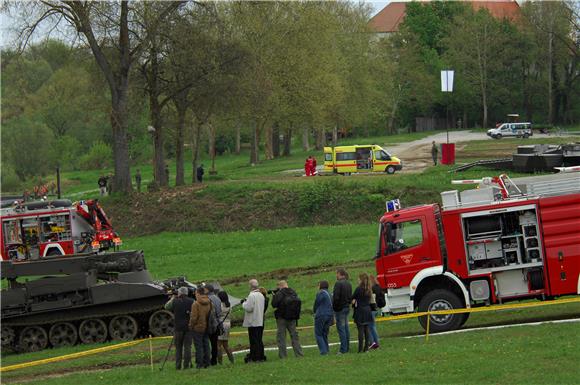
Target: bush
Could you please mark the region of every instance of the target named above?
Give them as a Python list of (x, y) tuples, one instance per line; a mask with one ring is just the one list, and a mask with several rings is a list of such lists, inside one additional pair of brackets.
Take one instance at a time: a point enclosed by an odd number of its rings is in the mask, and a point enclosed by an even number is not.
[(2, 192), (20, 192), (21, 188), (21, 181), (18, 177), (13, 166), (6, 162), (2, 162), (1, 171), (0, 173), (1, 177), (1, 184)]
[(96, 141), (91, 147), (88, 152), (88, 153), (82, 156), (79, 161), (81, 170), (102, 169), (108, 168), (112, 166), (112, 150), (111, 146), (101, 141)]

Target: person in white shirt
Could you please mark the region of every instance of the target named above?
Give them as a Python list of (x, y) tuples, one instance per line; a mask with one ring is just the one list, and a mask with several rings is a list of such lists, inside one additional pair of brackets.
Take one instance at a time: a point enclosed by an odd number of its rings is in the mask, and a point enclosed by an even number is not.
[(244, 316), (243, 327), (247, 327), (248, 331), (250, 347), (250, 353), (245, 357), (245, 362), (260, 362), (266, 360), (262, 338), (263, 338), (265, 303), (265, 297), (259, 290), (259, 285), (256, 279), (249, 280), (250, 292), (247, 298), (243, 300)]

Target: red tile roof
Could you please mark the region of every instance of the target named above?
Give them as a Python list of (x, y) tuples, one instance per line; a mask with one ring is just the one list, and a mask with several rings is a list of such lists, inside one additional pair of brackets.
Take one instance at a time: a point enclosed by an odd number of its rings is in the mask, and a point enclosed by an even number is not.
[[(376, 15), (370, 19), (369, 24), (376, 32), (381, 32), (386, 33), (398, 31), (400, 23), (404, 20), (407, 2), (391, 2)], [(471, 4), (475, 11), (485, 7), (493, 16), (499, 19), (507, 18), (512, 19), (517, 19), (520, 14), (520, 8), (518, 3), (514, 0), (490, 0), (486, 1), (470, 0), (464, 0)]]

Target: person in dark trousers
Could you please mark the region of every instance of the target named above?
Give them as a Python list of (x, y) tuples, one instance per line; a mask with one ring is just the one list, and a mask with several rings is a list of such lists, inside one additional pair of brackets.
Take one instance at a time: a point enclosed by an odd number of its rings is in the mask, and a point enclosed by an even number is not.
[(207, 295), (207, 290), (203, 287), (199, 287), (196, 293), (196, 301), (192, 304), (189, 323), (189, 327), (193, 332), (193, 336), (195, 348), (196, 369), (207, 368), (210, 366), (210, 351), (209, 336), (207, 331), (208, 327), (208, 317), (212, 307), (211, 302)]
[(434, 165), (436, 166), (437, 164), (438, 154), (439, 150), (437, 145), (435, 141), (433, 141), (432, 144), (431, 153)]
[(135, 176), (135, 180), (138, 193), (139, 192), (141, 192), (141, 183), (142, 179), (141, 174), (139, 169), (137, 169)]
[(292, 289), (288, 287), (287, 281), (282, 280), (278, 282), (277, 289), (272, 299), (272, 307), (276, 309), (274, 313), (276, 319), (277, 329), (277, 341), (279, 357), (282, 359), (287, 357), (286, 336), (286, 331), (290, 334), (293, 350), (296, 357), (303, 357), (302, 349), (299, 340), (298, 332), (296, 328), (298, 320), (300, 316), (300, 300), (296, 292)]
[(107, 193), (107, 178), (103, 175), (101, 175), (98, 180), (98, 184), (100, 193), (101, 196), (105, 196)]
[(369, 325), (374, 321), (371, 312), (371, 304), (372, 292), (368, 275), (365, 273), (359, 274), (359, 285), (355, 290), (352, 297), (352, 305), (354, 309), (353, 318), (358, 330), (358, 351), (359, 353), (368, 351), (370, 338), (370, 330)]
[(267, 360), (264, 353), (263, 337), (265, 305), (265, 297), (260, 291), (258, 281), (255, 279), (249, 280), (250, 292), (247, 298), (241, 302), (244, 310), (244, 314), (243, 327), (248, 328), (248, 332), (250, 348), (250, 352), (245, 359), (245, 363), (254, 362), (259, 362)]
[(204, 169), (204, 167), (202, 163), (201, 165), (197, 167), (196, 172), (197, 181), (200, 183), (204, 182), (203, 181)]
[(218, 296), (221, 301), (221, 316), (218, 321), (222, 324), (224, 332), (218, 338), (218, 346), (219, 350), (218, 357), (218, 361), (221, 365), (223, 352), (227, 354), (229, 360), (233, 365), (234, 361), (234, 357), (231, 349), (229, 346), (229, 337), (231, 326), (231, 307), (228, 296), (226, 292), (222, 290), (218, 292)]
[(166, 310), (173, 312), (174, 318), (174, 340), (176, 351), (176, 369), (179, 370), (189, 368), (192, 366), (191, 357), (193, 334), (189, 327), (190, 314), (194, 300), (188, 297), (188, 287), (180, 287), (177, 292), (165, 305)]
[(348, 323), (352, 295), (352, 287), (348, 279), (348, 273), (342, 268), (337, 270), (336, 276), (337, 280), (334, 286), (333, 293), (333, 309), (335, 313), (336, 321), (336, 326), (340, 341), (340, 345), (339, 354), (343, 354), (349, 351), (350, 332)]
[[(212, 304), (212, 311), (214, 311), (217, 319), (219, 320), (221, 316), (221, 301), (216, 294), (213, 285), (206, 285), (206, 289), (210, 300)], [(209, 338), (211, 346), (211, 365), (213, 366), (217, 365), (218, 355), (218, 339), (219, 335), (216, 331), (214, 334), (209, 334)]]
[[(369, 275), (370, 282), (372, 291), (375, 301), (375, 309), (372, 309), (373, 321), (370, 326), (371, 342), (369, 349), (375, 349), (379, 348), (380, 344), (375, 321), (377, 316), (378, 317), (382, 315), (382, 308), (386, 307), (386, 302), (384, 293), (381, 287), (378, 283), (374, 275)], [(372, 301), (371, 306), (372, 308)]]
[(317, 344), (321, 355), (327, 355), (329, 352), (329, 345), (328, 338), (329, 330), (333, 320), (334, 316), (331, 296), (328, 291), (329, 287), (329, 282), (324, 280), (319, 282), (319, 290), (316, 296), (313, 308), (314, 320), (314, 331)]

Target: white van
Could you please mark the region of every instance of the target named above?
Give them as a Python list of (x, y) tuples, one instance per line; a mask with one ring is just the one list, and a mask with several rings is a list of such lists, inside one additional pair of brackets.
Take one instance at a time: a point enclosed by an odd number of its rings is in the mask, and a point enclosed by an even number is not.
[(527, 138), (533, 135), (532, 124), (528, 122), (529, 123), (502, 123), (499, 127), (487, 130), (487, 135), (495, 139), (500, 139), (503, 137), (510, 137)]

